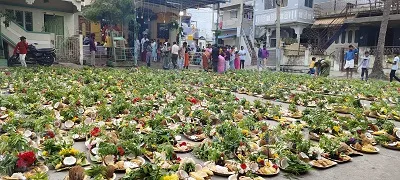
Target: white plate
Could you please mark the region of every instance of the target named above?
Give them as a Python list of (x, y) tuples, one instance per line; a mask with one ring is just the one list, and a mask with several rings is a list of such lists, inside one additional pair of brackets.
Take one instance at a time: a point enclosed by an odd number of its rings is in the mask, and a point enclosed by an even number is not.
[(74, 126), (74, 122), (70, 120), (69, 120), (64, 123), (64, 124), (66, 128), (72, 128)]
[(97, 147), (94, 148), (90, 151), (95, 155), (99, 154), (98, 153), (99, 148)]

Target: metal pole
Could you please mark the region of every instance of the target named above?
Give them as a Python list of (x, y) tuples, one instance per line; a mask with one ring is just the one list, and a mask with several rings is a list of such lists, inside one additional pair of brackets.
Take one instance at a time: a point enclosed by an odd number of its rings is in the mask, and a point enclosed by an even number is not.
[(251, 38), (255, 38), (251, 40), (253, 44), (253, 48), (255, 44), (254, 45), (255, 39), (256, 30), (256, 26), (255, 22), (256, 24), (255, 17), (255, 6), (256, 0), (253, 0), (253, 14), (252, 12), (253, 18), (253, 24), (252, 28), (253, 26), (252, 32), (253, 30), (252, 34), (253, 32), (253, 37)]
[(280, 47), (281, 43), (280, 30), (280, 12), (281, 0), (276, 0), (277, 4), (276, 9), (277, 9), (276, 12), (276, 70), (277, 72), (280, 71)]
[[(238, 37), (237, 36), (236, 46), (239, 47), (241, 46), (242, 35), (246, 36), (246, 35), (243, 28), (243, 23), (244, 7), (244, 0), (241, 0), (239, 15), (239, 29), (237, 29), (237, 33)], [(249, 48), (251, 47), (247, 47), (247, 51), (249, 51)], [(246, 41), (245, 38), (244, 41)]]
[(217, 33), (219, 30), (219, 26), (220, 12), (220, 3), (217, 3), (217, 24), (215, 34), (215, 40), (216, 42), (214, 43), (218, 45), (218, 39), (219, 41), (218, 37), (218, 34)]

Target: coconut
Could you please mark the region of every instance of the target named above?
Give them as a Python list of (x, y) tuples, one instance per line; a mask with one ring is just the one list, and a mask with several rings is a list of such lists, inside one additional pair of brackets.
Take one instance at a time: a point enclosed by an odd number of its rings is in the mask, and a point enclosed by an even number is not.
[(104, 157), (104, 163), (107, 165), (114, 165), (115, 164), (114, 160), (114, 156), (112, 155), (108, 155)]
[(77, 161), (77, 159), (75, 157), (71, 156), (64, 158), (63, 163), (64, 165), (69, 166), (74, 165)]
[(113, 178), (115, 170), (115, 167), (113, 166), (107, 166), (106, 169), (106, 177), (109, 179)]
[(189, 178), (189, 176), (187, 172), (183, 170), (180, 170), (177, 172), (179, 179), (185, 179)]
[(1, 115), (0, 118), (2, 120), (6, 119), (8, 116), (8, 114), (3, 114), (5, 115)]
[(76, 166), (72, 168), (69, 171), (69, 180), (84, 180), (85, 176), (85, 172), (84, 168), (83, 168), (80, 166)]
[(279, 163), (280, 163), (280, 168), (285, 169), (289, 166), (288, 161), (289, 160), (285, 157), (281, 159)]
[(70, 120), (69, 120), (64, 123), (64, 124), (67, 129), (68, 127), (68, 129), (73, 127), (74, 126), (74, 122)]

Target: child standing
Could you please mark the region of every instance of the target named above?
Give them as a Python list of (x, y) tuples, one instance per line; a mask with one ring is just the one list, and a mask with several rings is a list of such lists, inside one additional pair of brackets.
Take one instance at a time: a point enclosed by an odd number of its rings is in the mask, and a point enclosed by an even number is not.
[(310, 62), (309, 69), (309, 74), (311, 75), (315, 74), (315, 69), (316, 57), (312, 57), (312, 61)]
[(365, 81), (369, 80), (368, 79), (368, 71), (370, 58), (369, 56), (369, 52), (367, 51), (366, 50), (365, 55), (360, 62), (359, 67), (360, 69), (361, 67), (361, 80), (364, 80), (364, 74), (365, 76)]

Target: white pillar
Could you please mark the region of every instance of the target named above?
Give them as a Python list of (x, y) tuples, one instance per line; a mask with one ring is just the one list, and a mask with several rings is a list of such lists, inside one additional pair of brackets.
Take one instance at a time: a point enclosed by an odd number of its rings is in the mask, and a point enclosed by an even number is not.
[(297, 40), (298, 42), (296, 43), (300, 43), (300, 37), (303, 31), (304, 27), (300, 26), (298, 26), (294, 28), (295, 32), (297, 36)]
[(81, 34), (77, 37), (79, 37), (79, 48), (80, 52), (79, 59), (80, 65), (83, 65), (83, 55), (84, 57), (83, 50), (83, 35)]

